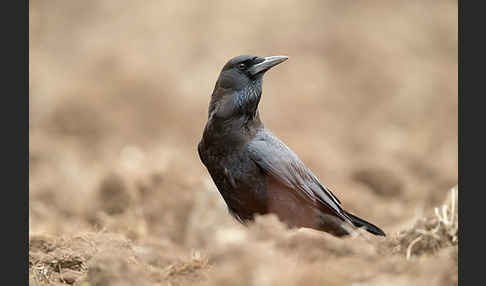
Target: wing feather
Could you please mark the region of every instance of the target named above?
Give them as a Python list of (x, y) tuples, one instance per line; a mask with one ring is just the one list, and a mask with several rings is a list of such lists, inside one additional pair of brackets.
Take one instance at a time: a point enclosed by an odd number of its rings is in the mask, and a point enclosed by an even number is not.
[(342, 217), (349, 220), (341, 207), (341, 203), (328, 188), (323, 186), (312, 172), (298, 157), (295, 153), (280, 140), (265, 129), (258, 133), (253, 140), (248, 143), (248, 150), (253, 161), (255, 162), (266, 172), (288, 187), (295, 190), (309, 198), (313, 201), (317, 201), (327, 206), (337, 214)]

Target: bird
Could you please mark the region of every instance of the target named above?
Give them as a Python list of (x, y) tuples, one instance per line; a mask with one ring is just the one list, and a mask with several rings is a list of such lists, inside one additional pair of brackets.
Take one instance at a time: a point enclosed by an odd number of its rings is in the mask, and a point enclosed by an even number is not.
[(375, 225), (344, 210), (340, 201), (313, 173), (290, 148), (265, 127), (260, 118), (258, 107), (262, 94), (263, 75), (270, 69), (287, 60), (288, 56), (278, 56), (260, 57), (253, 55), (240, 55), (229, 60), (223, 67), (215, 84), (209, 103), (207, 121), (200, 141), (197, 146), (199, 157), (216, 186), (226, 205), (230, 214), (243, 225), (247, 225), (254, 220), (256, 215), (274, 214), (290, 228), (309, 228), (340, 237), (349, 235), (358, 227), (378, 236), (385, 236), (385, 232)]

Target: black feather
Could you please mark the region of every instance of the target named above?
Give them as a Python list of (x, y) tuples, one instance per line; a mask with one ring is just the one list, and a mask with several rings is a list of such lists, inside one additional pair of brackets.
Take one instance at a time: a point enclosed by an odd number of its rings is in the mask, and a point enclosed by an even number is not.
[(367, 231), (373, 234), (382, 236), (386, 236), (386, 235), (383, 230), (382, 230), (376, 226), (356, 216), (350, 213), (345, 211), (348, 216), (350, 217), (352, 222), (354, 226), (360, 228), (360, 227), (364, 227), (366, 231)]

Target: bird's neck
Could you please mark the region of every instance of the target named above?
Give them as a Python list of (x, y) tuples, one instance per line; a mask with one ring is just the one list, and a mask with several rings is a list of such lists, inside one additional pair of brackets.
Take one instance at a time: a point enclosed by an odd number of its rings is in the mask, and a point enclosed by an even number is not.
[(258, 79), (250, 83), (252, 84), (247, 85), (243, 90), (239, 91), (239, 95), (235, 97), (235, 101), (234, 103), (236, 111), (240, 114), (247, 117), (248, 120), (256, 118), (259, 103), (261, 98), (262, 90), (262, 82), (261, 78)]
[(252, 137), (257, 130), (264, 126), (261, 121), (258, 110), (258, 106), (261, 96), (262, 88), (261, 79), (254, 81), (243, 89), (236, 91), (223, 91), (216, 89), (211, 100), (209, 108), (208, 121), (206, 125), (203, 137), (203, 141), (212, 142), (213, 146), (217, 142), (226, 142), (232, 140), (239, 142), (243, 142)]
[(233, 116), (229, 118), (222, 118), (215, 116), (210, 117), (206, 125), (205, 132), (206, 135), (217, 136), (221, 136), (225, 137), (234, 133), (246, 133), (244, 134), (253, 133), (251, 132), (264, 126), (260, 118), (258, 110), (256, 110), (252, 115), (243, 113), (238, 116)]
[(234, 120), (238, 121), (241, 119), (247, 121), (256, 119), (258, 107), (262, 92), (262, 83), (261, 78), (251, 82), (242, 89), (238, 90), (233, 90), (221, 88), (217, 84), (211, 98), (208, 110), (208, 120), (223, 121)]
[(229, 118), (223, 118), (215, 116), (214, 117), (210, 117), (205, 127), (202, 140), (204, 145), (206, 144), (212, 148), (227, 148), (224, 146), (237, 146), (241, 144), (245, 144), (249, 139), (254, 137), (259, 130), (264, 127), (263, 123), (261, 122), (258, 110), (251, 116), (247, 114), (241, 114), (238, 116), (233, 116)]

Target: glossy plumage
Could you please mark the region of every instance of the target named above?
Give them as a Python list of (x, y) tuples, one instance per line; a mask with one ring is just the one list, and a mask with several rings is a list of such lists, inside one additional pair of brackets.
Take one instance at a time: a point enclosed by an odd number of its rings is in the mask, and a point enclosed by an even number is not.
[(208, 120), (201, 140), (198, 146), (198, 152), (201, 160), (208, 170), (213, 180), (226, 203), (231, 214), (243, 223), (252, 221), (255, 214), (274, 213), (284, 222), (291, 227), (307, 227), (327, 232), (337, 236), (348, 235), (350, 226), (362, 227), (371, 233), (378, 235), (385, 235), (383, 231), (374, 225), (347, 212), (342, 208), (341, 203), (318, 179), (290, 148), (265, 128), (259, 117), (258, 106), (261, 98), (263, 75), (270, 68), (286, 60), (286, 57), (272, 57), (262, 58), (250, 55), (244, 55), (232, 59), (224, 66), (216, 83), (208, 109)]

